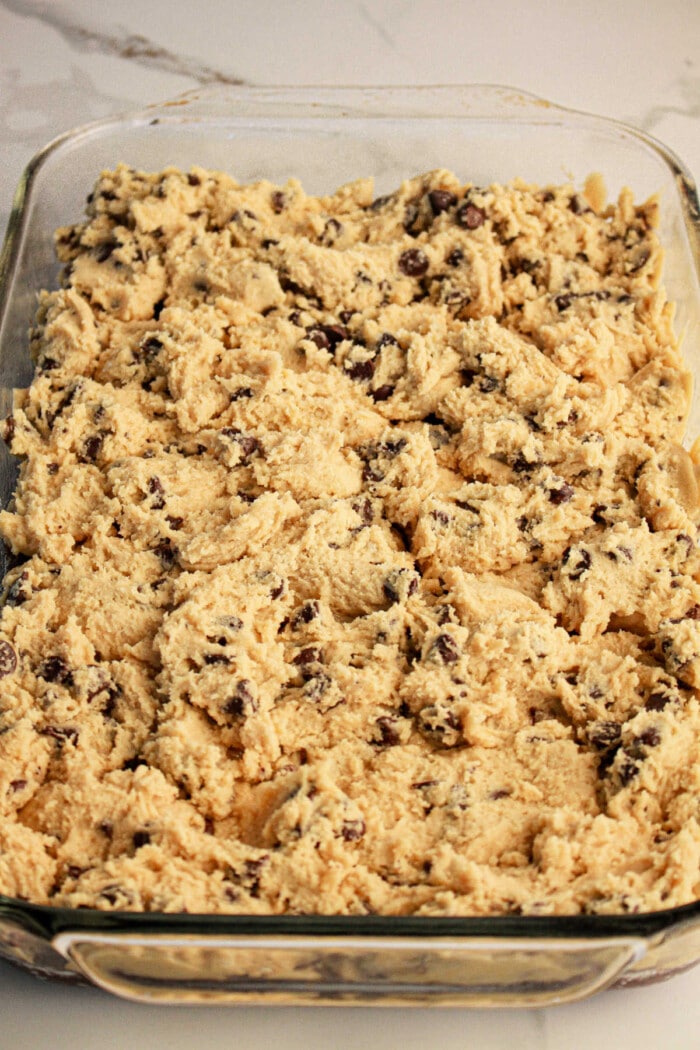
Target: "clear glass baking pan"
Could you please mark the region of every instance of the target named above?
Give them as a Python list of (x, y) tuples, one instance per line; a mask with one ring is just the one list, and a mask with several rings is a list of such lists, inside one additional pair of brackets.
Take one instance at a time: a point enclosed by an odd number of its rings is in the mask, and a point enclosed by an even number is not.
[[(108, 120), (72, 131), (51, 143), (30, 162), (19, 185), (0, 263), (0, 414), (9, 414), (13, 387), (26, 386), (32, 375), (27, 336), (40, 289), (56, 285), (58, 269), (53, 253), (53, 229), (81, 218), (85, 199), (100, 171), (122, 161), (145, 170), (196, 165), (229, 171), (242, 183), (264, 177), (281, 183), (296, 175), (310, 193), (325, 193), (358, 176), (374, 175), (378, 196), (408, 177), (439, 166), (453, 169), (462, 180), (483, 184), (519, 176), (542, 183), (572, 180), (578, 186), (593, 170), (603, 174), (610, 197), (629, 184), (638, 198), (661, 193), (660, 236), (666, 251), (665, 282), (690, 367), (700, 368), (700, 228), (696, 187), (681, 162), (655, 140), (617, 123), (566, 110), (506, 87), (469, 86), (405, 88), (207, 89), (123, 118)], [(460, 918), (283, 916), (265, 917), (147, 914), (43, 907), (0, 896), (0, 955), (45, 977), (90, 981), (120, 995), (146, 1001), (480, 1005), (542, 1005), (581, 998), (608, 986), (662, 978), (700, 961), (700, 903), (656, 913), (617, 916)], [(4, 447), (0, 453), (0, 500), (8, 502), (17, 468)], [(700, 397), (695, 391), (687, 443), (700, 436)]]

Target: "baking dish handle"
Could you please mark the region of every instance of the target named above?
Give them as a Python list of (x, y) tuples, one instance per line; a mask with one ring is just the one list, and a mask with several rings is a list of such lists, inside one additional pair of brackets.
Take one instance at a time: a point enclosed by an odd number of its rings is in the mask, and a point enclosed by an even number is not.
[(54, 936), (53, 947), (94, 984), (123, 998), (145, 1002), (312, 1004), (462, 1005), (467, 1006), (541, 1006), (581, 999), (614, 983), (630, 965), (637, 964), (647, 950), (645, 939), (632, 937), (538, 939), (467, 938), (250, 936), (212, 937), (66, 931)]

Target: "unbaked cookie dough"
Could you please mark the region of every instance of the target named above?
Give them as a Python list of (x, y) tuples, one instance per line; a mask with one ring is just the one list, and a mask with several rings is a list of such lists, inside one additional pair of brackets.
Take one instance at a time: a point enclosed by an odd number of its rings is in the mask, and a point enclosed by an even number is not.
[(628, 191), (608, 205), (598, 179), (578, 192), (571, 186), (463, 185), (447, 170), (432, 171), (375, 200), (371, 180), (356, 181), (327, 197), (309, 197), (298, 182), (246, 185), (204, 169), (143, 174), (123, 165), (99, 177), (83, 223), (57, 231), (63, 287), (43, 294), (30, 341), (37, 371), (3, 430), (22, 467), (13, 505), (0, 514), (0, 532), (14, 554), (0, 622), (0, 892), (45, 904), (164, 912), (475, 915), (634, 912), (683, 904), (700, 896), (700, 603), (696, 463), (681, 445), (691, 389), (661, 285), (656, 200), (637, 205)]

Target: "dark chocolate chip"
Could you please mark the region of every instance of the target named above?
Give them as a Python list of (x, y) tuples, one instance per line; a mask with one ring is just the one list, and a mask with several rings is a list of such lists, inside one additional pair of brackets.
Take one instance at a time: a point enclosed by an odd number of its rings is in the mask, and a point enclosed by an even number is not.
[(119, 242), (115, 238), (111, 238), (97, 245), (93, 250), (94, 255), (97, 262), (101, 263), (108, 260), (116, 248), (120, 246)]
[(413, 277), (419, 277), (424, 275), (427, 271), (429, 266), (429, 262), (428, 258), (422, 250), (418, 248), (414, 248), (406, 251), (401, 254), (398, 261), (398, 267), (406, 276)]
[(464, 251), (460, 248), (454, 248), (449, 254), (446, 259), (447, 264), (453, 267), (459, 266), (464, 259)]
[(168, 538), (163, 538), (152, 550), (155, 555), (156, 553), (166, 567), (172, 566), (175, 562), (178, 552), (171, 542)]
[(40, 735), (51, 737), (60, 743), (69, 742), (77, 746), (79, 735), (79, 729), (72, 727), (62, 727), (50, 725), (39, 730)]
[(0, 643), (0, 678), (8, 676), (16, 670), (17, 666), (17, 656), (15, 650), (9, 642), (2, 640)]
[(455, 194), (446, 190), (433, 190), (428, 193), (428, 198), (432, 211), (436, 216), (448, 210), (456, 204), (457, 198)]
[(225, 712), (234, 716), (239, 717), (249, 712), (255, 713), (258, 709), (258, 704), (252, 692), (250, 679), (241, 679), (237, 684), (236, 689), (234, 694), (224, 707)]
[(376, 402), (382, 402), (391, 398), (395, 389), (393, 385), (385, 384), (370, 392), (371, 398)]
[(133, 834), (133, 844), (135, 849), (137, 850), (146, 845), (150, 844), (151, 840), (151, 836), (149, 832), (140, 829)]
[(15, 793), (19, 792), (23, 790), (27, 787), (28, 781), (21, 778), (10, 781), (9, 786), (10, 790)]
[(297, 628), (302, 624), (307, 624), (320, 615), (320, 606), (318, 601), (314, 600), (309, 600), (303, 604), (294, 616), (292, 623), (293, 628)]
[(648, 727), (640, 734), (634, 738), (636, 743), (639, 743), (648, 747), (655, 747), (659, 745), (661, 741), (661, 736), (659, 730), (654, 726)]
[(551, 503), (558, 505), (569, 501), (573, 498), (575, 491), (573, 487), (567, 483), (563, 483), (559, 488), (549, 490), (549, 499)]
[(65, 660), (59, 656), (50, 656), (40, 666), (37, 671), (37, 675), (46, 681), (51, 683), (56, 682), (70, 687), (73, 683), (73, 676)]
[(230, 399), (232, 403), (242, 399), (247, 399), (254, 396), (254, 391), (248, 387), (241, 387), (230, 394)]
[(329, 350), (331, 345), (329, 338), (324, 332), (321, 327), (313, 327), (306, 330), (306, 338), (313, 342), (320, 349)]
[(341, 837), (348, 842), (360, 840), (364, 835), (366, 830), (366, 825), (363, 819), (344, 820), (341, 830)]
[(147, 484), (148, 492), (154, 496), (154, 498), (151, 502), (151, 509), (161, 509), (165, 506), (164, 493), (164, 489), (159, 477), (154, 475), (150, 477)]
[(621, 726), (618, 722), (609, 720), (600, 720), (592, 723), (589, 727), (587, 734), (590, 742), (593, 746), (601, 750), (617, 746), (621, 738)]
[(322, 654), (320, 649), (316, 647), (307, 647), (303, 649), (294, 657), (292, 662), (296, 665), (303, 666), (313, 663), (322, 662)]
[(572, 580), (577, 580), (586, 572), (591, 568), (591, 554), (585, 549), (568, 547), (564, 552), (562, 559), (562, 565), (571, 566), (567, 569), (567, 573)]
[(324, 671), (307, 678), (303, 690), (304, 696), (311, 701), (316, 702), (326, 693), (331, 684), (331, 678)]
[(286, 196), (281, 190), (274, 190), (271, 196), (271, 206), (273, 211), (277, 214), (281, 213), (285, 207), (286, 203)]
[(380, 442), (377, 447), (379, 453), (389, 458), (394, 458), (402, 452), (406, 447), (409, 441), (405, 438), (393, 439)]
[(358, 381), (363, 381), (371, 379), (375, 370), (375, 363), (372, 359), (358, 362), (345, 362), (345, 371), (351, 379)]
[(163, 348), (163, 344), (161, 340), (155, 336), (151, 336), (141, 343), (135, 355), (141, 358), (147, 363), (151, 364)]
[(482, 226), (486, 218), (485, 212), (480, 208), (467, 200), (458, 207), (456, 214), (456, 220), (458, 225), (464, 228), (472, 230)]
[(460, 656), (460, 650), (456, 642), (452, 636), (448, 634), (442, 634), (437, 636), (431, 647), (431, 653), (435, 653), (440, 659), (445, 664), (457, 662)]
[(397, 723), (397, 719), (390, 716), (382, 716), (376, 720), (376, 726), (379, 732), (379, 744), (382, 746), (397, 746), (400, 742), (400, 737), (396, 729)]
[(81, 455), (78, 457), (81, 461), (90, 462), (95, 462), (101, 450), (104, 439), (102, 435), (92, 435), (84, 443)]

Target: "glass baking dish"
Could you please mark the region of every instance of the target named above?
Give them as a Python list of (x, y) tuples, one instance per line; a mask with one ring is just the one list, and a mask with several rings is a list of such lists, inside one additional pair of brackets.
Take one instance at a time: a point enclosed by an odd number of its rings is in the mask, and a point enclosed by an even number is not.
[[(403, 179), (432, 168), (448, 167), (464, 181), (486, 184), (518, 176), (541, 183), (572, 180), (578, 186), (594, 170), (603, 174), (610, 198), (628, 184), (639, 200), (656, 191), (661, 194), (660, 237), (665, 248), (665, 285), (676, 306), (676, 323), (690, 367), (700, 368), (700, 231), (696, 187), (680, 161), (650, 137), (617, 123), (566, 110), (508, 87), (469, 86), (405, 88), (231, 88), (200, 91), (128, 116), (80, 128), (55, 140), (30, 162), (20, 182), (0, 262), (0, 412), (11, 411), (13, 387), (27, 386), (32, 374), (27, 338), (39, 290), (56, 286), (58, 269), (53, 252), (53, 229), (81, 218), (85, 199), (100, 171), (122, 161), (144, 170), (197, 165), (228, 171), (243, 183), (263, 177), (281, 183), (296, 175), (309, 193), (323, 193), (359, 176), (374, 175), (376, 195), (388, 191)], [(700, 903), (655, 913), (615, 916), (458, 918), (302, 915), (261, 917), (111, 912), (44, 907), (0, 896), (0, 955), (44, 977), (91, 982), (120, 995), (142, 1001), (480, 1005), (541, 1005), (578, 999), (608, 986), (660, 979), (700, 961)], [(6, 505), (14, 486), (16, 467), (4, 446), (0, 452), (0, 499)], [(694, 392), (687, 443), (700, 436), (700, 395)]]

